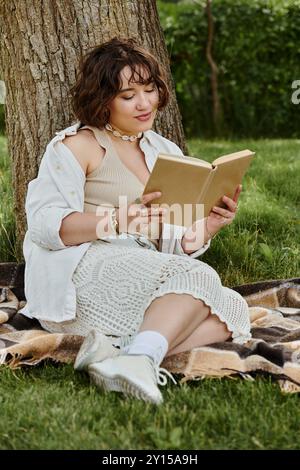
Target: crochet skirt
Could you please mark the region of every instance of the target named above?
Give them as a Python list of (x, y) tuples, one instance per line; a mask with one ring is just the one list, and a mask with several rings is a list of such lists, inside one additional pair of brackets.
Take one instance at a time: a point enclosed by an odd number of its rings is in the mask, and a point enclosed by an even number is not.
[(141, 244), (132, 236), (132, 238), (93, 241), (77, 266), (72, 279), (75, 285), (77, 308), (75, 319), (59, 323), (46, 321), (41, 321), (42, 326), (50, 332), (73, 334), (86, 336), (92, 328), (109, 336), (117, 337), (121, 346), (127, 345), (138, 331), (142, 323), (145, 312), (153, 300), (169, 293), (182, 294), (189, 294), (195, 298), (203, 301), (210, 309), (211, 313), (217, 315), (221, 321), (226, 323), (227, 327), (232, 333), (232, 341), (242, 344), (250, 339), (250, 323), (247, 303), (240, 294), (229, 288), (223, 286), (217, 272), (207, 264), (197, 259), (191, 258), (187, 255), (168, 254), (158, 251), (153, 243)]

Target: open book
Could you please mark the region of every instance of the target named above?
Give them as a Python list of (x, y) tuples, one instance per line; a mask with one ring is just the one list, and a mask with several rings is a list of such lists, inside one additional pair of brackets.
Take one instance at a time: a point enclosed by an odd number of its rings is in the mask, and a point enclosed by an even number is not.
[(162, 196), (151, 201), (152, 206), (159, 205), (168, 209), (165, 222), (188, 227), (197, 220), (208, 216), (213, 206), (227, 207), (221, 200), (224, 195), (233, 198), (236, 188), (240, 183), (254, 155), (253, 151), (245, 150), (222, 156), (214, 160), (212, 164), (203, 160), (194, 157), (165, 154), (159, 154), (142, 194), (158, 191), (162, 191)]

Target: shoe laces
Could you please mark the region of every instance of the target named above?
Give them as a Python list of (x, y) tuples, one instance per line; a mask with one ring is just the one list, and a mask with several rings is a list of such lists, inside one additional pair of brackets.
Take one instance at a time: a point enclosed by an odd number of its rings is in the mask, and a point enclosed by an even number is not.
[(157, 364), (155, 367), (155, 372), (157, 380), (157, 383), (162, 386), (164, 386), (166, 385), (168, 380), (167, 377), (168, 377), (172, 380), (174, 384), (178, 384), (177, 383), (173, 376), (169, 371), (164, 368), (160, 367)]

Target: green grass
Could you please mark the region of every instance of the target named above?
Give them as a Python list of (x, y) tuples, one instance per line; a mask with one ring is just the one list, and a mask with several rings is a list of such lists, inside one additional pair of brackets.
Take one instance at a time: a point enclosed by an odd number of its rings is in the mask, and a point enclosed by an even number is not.
[(299, 239), (300, 235), (300, 140), (248, 140), (233, 142), (220, 141), (212, 142), (202, 142), (192, 139), (189, 143), (190, 154), (211, 161), (220, 155), (248, 148), (256, 152), (255, 157), (243, 181), (243, 190), (240, 197), (239, 209), (234, 223), (224, 229), (213, 241), (210, 250), (201, 258), (206, 262), (212, 265), (219, 273), (224, 284), (231, 286), (266, 279), (288, 278), (299, 275), (300, 267), (299, 263), (300, 255)]
[[(14, 371), (2, 366), (1, 373), (0, 404), (1, 408), (0, 433), (0, 449), (300, 449), (299, 421), (300, 421), (299, 395), (282, 395), (277, 384), (269, 378), (258, 377), (254, 382), (237, 379), (207, 379), (176, 386), (172, 384), (162, 389), (165, 401), (162, 407), (157, 407), (132, 399), (125, 399), (117, 394), (103, 394), (90, 384), (87, 375), (74, 371), (71, 366), (48, 364), (43, 366)], [(300, 164), (299, 160), (300, 140), (272, 140), (225, 142), (221, 141), (202, 142), (193, 139), (190, 143), (190, 153), (211, 161), (219, 155), (248, 147), (258, 153), (245, 179), (238, 214), (234, 223), (215, 238), (210, 249), (202, 258), (218, 271), (225, 285), (232, 285), (264, 279), (285, 278), (299, 276), (299, 238)], [(11, 204), (12, 198), (9, 169), (4, 138), (0, 138), (1, 204), (1, 224), (0, 259), (5, 261), (13, 257), (13, 240), (11, 246), (5, 234), (11, 235), (14, 226)]]
[(7, 149), (7, 142), (5, 137), (0, 135), (0, 262), (9, 261), (16, 261), (15, 240), (15, 221), (13, 209), (13, 194), (11, 170), (11, 164)]
[(269, 380), (258, 378), (254, 383), (240, 379), (209, 379), (178, 386), (170, 385), (163, 390), (165, 404), (159, 407), (129, 398), (126, 399), (114, 393), (104, 394), (89, 384), (87, 376), (74, 371), (71, 366), (61, 366), (50, 365), (13, 373), (5, 367), (1, 374), (1, 394), (0, 449), (181, 449), (300, 449), (299, 420), (300, 416), (299, 399), (296, 395), (286, 396), (282, 395), (278, 387)]

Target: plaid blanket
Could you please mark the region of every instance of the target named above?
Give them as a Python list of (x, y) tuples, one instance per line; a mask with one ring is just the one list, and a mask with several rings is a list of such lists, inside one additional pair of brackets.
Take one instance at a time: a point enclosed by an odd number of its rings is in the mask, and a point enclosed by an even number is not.
[[(229, 341), (216, 343), (171, 356), (165, 359), (162, 365), (171, 372), (182, 375), (181, 382), (208, 377), (219, 377), (237, 375), (253, 381), (257, 374), (269, 374), (277, 380), (282, 391), (288, 393), (300, 392), (300, 279), (283, 281), (270, 281), (234, 287), (244, 297), (248, 304), (250, 313), (252, 338), (244, 346)], [(12, 290), (6, 287), (0, 287), (0, 364), (5, 364), (13, 369), (25, 365), (35, 365), (46, 359), (64, 363), (73, 363), (84, 338), (81, 336), (49, 333), (42, 329), (38, 321), (26, 318), (18, 312), (24, 305), (23, 301), (19, 302)]]

